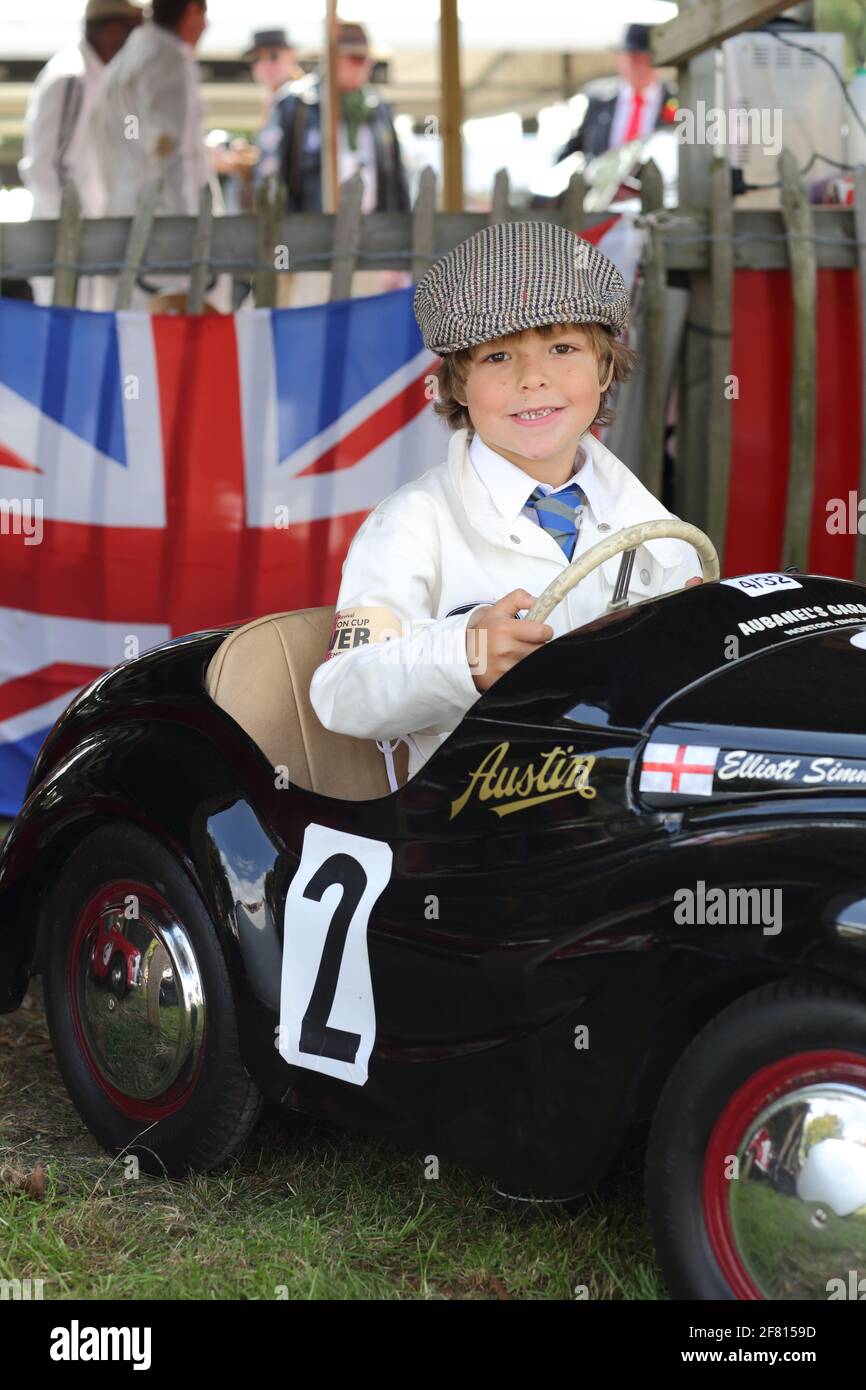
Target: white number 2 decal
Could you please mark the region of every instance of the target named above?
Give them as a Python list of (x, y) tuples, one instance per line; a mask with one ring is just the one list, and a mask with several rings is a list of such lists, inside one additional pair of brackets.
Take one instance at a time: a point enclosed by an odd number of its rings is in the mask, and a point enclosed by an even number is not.
[(278, 1051), (287, 1062), (357, 1084), (364, 1085), (376, 1028), (366, 929), (371, 910), (391, 878), (393, 852), (387, 843), (312, 823), (307, 826), (299, 865), (288, 890), (285, 906)]

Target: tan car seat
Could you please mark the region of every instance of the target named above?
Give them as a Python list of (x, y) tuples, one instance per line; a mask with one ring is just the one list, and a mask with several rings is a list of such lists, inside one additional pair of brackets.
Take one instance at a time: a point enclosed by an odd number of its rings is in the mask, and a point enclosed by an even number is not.
[[(287, 766), (290, 783), (334, 798), (363, 801), (391, 794), (384, 756), (374, 739), (361, 739), (329, 731), (321, 724), (308, 698), (312, 674), (324, 658), (335, 612), (334, 607), (319, 607), (265, 616), (235, 629), (220, 645), (208, 665), (205, 682), (208, 695), (240, 725), (274, 766)], [(398, 785), (405, 783), (408, 771), (408, 746), (401, 742), (393, 752)]]

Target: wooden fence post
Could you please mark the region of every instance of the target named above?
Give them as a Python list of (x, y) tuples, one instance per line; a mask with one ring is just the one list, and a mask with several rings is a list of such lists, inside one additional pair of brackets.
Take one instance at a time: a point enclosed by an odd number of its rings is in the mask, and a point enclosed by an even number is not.
[(262, 181), (256, 192), (255, 204), (256, 220), (257, 267), (253, 277), (255, 307), (272, 308), (276, 306), (277, 292), (276, 249), (283, 213), (282, 188), (276, 176), (272, 175)]
[(710, 174), (710, 293), (713, 328), (710, 346), (710, 379), (708, 433), (708, 482), (706, 527), (722, 559), (726, 540), (731, 458), (732, 411), (726, 380), (730, 373), (731, 357), (731, 307), (733, 292), (733, 209), (731, 195), (730, 170), (726, 159), (714, 160)]
[(501, 168), (496, 173), (492, 192), (490, 216), (490, 223), (498, 223), (507, 220), (510, 188), (510, 183), (507, 169)]
[(81, 227), (81, 211), (80, 198), (75, 183), (69, 179), (63, 189), (59, 221), (57, 227), (55, 258), (55, 270), (52, 302), (54, 306), (71, 307), (75, 305), (78, 279), (78, 257)]
[(801, 184), (797, 161), (790, 150), (783, 149), (779, 162), (782, 191), (782, 211), (787, 233), (794, 307), (794, 332), (790, 419), (791, 427), (789, 474), (782, 560), (782, 567), (796, 566), (803, 570), (807, 569), (809, 536), (814, 485), (814, 447), (816, 363), (816, 253), (811, 206)]
[(330, 301), (351, 298), (352, 282), (360, 242), (363, 183), (360, 173), (356, 172), (340, 186), (338, 211), (336, 215), (330, 294)]
[(138, 275), (150, 235), (155, 211), (161, 191), (162, 177), (158, 174), (140, 189), (136, 203), (136, 210), (131, 222), (124, 257), (124, 264), (117, 282), (114, 306), (115, 310), (124, 310), (129, 308), (133, 289)]
[[(658, 227), (651, 219), (648, 223), (643, 263), (642, 326), (640, 345), (645, 375), (642, 482), (659, 499), (662, 492), (666, 409), (665, 374), (665, 316), (666, 270), (664, 243)], [(660, 172), (653, 161), (649, 161), (641, 168), (641, 198), (642, 212), (652, 214), (663, 207), (663, 185)]]
[(586, 183), (583, 174), (579, 171), (575, 171), (570, 178), (563, 199), (563, 225), (577, 235), (581, 234), (585, 224), (584, 202), (586, 191)]
[(430, 166), (426, 166), (421, 173), (413, 211), (412, 232), (412, 260), (411, 267), (413, 283), (417, 283), (429, 267), (435, 257), (435, 214), (436, 180), (435, 172)]
[(199, 314), (204, 311), (204, 301), (209, 265), (212, 212), (212, 191), (208, 183), (201, 188), (199, 203), (199, 213), (193, 241), (192, 254), (192, 268), (187, 303), (187, 312)]

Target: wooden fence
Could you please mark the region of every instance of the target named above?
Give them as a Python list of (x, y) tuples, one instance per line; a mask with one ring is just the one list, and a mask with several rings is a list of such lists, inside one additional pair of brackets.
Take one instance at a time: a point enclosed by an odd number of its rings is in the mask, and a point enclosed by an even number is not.
[[(866, 270), (866, 168), (856, 172), (856, 203), (852, 209), (810, 206), (791, 153), (780, 156), (781, 208), (777, 210), (736, 209), (731, 200), (729, 166), (720, 158), (712, 166), (709, 207), (663, 208), (661, 174), (652, 162), (641, 167), (641, 224), (646, 231), (633, 327), (642, 359), (643, 408), (639, 431), (641, 479), (657, 495), (661, 494), (667, 400), (664, 360), (669, 271), (688, 272), (689, 312), (680, 352), (674, 508), (707, 530), (721, 554), (725, 543), (731, 464), (732, 403), (724, 387), (731, 372), (731, 311), (734, 269), (791, 269), (795, 311), (789, 473), (782, 565), (806, 568), (814, 488), (816, 392), (816, 278), (819, 267), (845, 268)], [(410, 269), (416, 282), (432, 261), (490, 221), (535, 217), (556, 222), (579, 233), (607, 218), (608, 212), (585, 213), (583, 177), (574, 174), (560, 209), (513, 208), (506, 171), (496, 174), (489, 213), (438, 213), (434, 173), (424, 170), (412, 212), (361, 214), (361, 180), (358, 174), (343, 185), (337, 214), (286, 214), (276, 181), (262, 185), (255, 213), (213, 218), (209, 188), (203, 190), (198, 217), (156, 217), (158, 185), (142, 188), (134, 218), (82, 220), (75, 186), (67, 186), (59, 221), (0, 224), (0, 279), (53, 274), (55, 305), (73, 305), (80, 275), (117, 275), (115, 308), (127, 308), (137, 275), (146, 272), (190, 272), (188, 312), (202, 311), (209, 274), (222, 271), (252, 278), (256, 305), (274, 306), (282, 249), (291, 271), (331, 271), (330, 299), (349, 297), (354, 269)], [(857, 536), (855, 577), (866, 583), (866, 536)], [(866, 424), (861, 448), (859, 496), (866, 497)], [(861, 325), (866, 343), (866, 296), (860, 296)], [(633, 384), (620, 388), (620, 409)]]

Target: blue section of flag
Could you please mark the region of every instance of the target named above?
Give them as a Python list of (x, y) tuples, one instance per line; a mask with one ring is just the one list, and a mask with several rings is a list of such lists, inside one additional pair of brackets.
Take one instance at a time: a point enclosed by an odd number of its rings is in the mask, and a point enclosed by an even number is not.
[(22, 805), (26, 786), (34, 761), (41, 746), (50, 731), (50, 725), (16, 742), (0, 744), (0, 817), (14, 817)]
[(0, 383), (121, 465), (127, 463), (123, 409), (123, 390), (115, 315), (35, 306), (27, 302), (0, 299)]
[(324, 430), (421, 351), (424, 345), (412, 310), (413, 288), (310, 307), (271, 311), (278, 404), (278, 448), (281, 461)]

